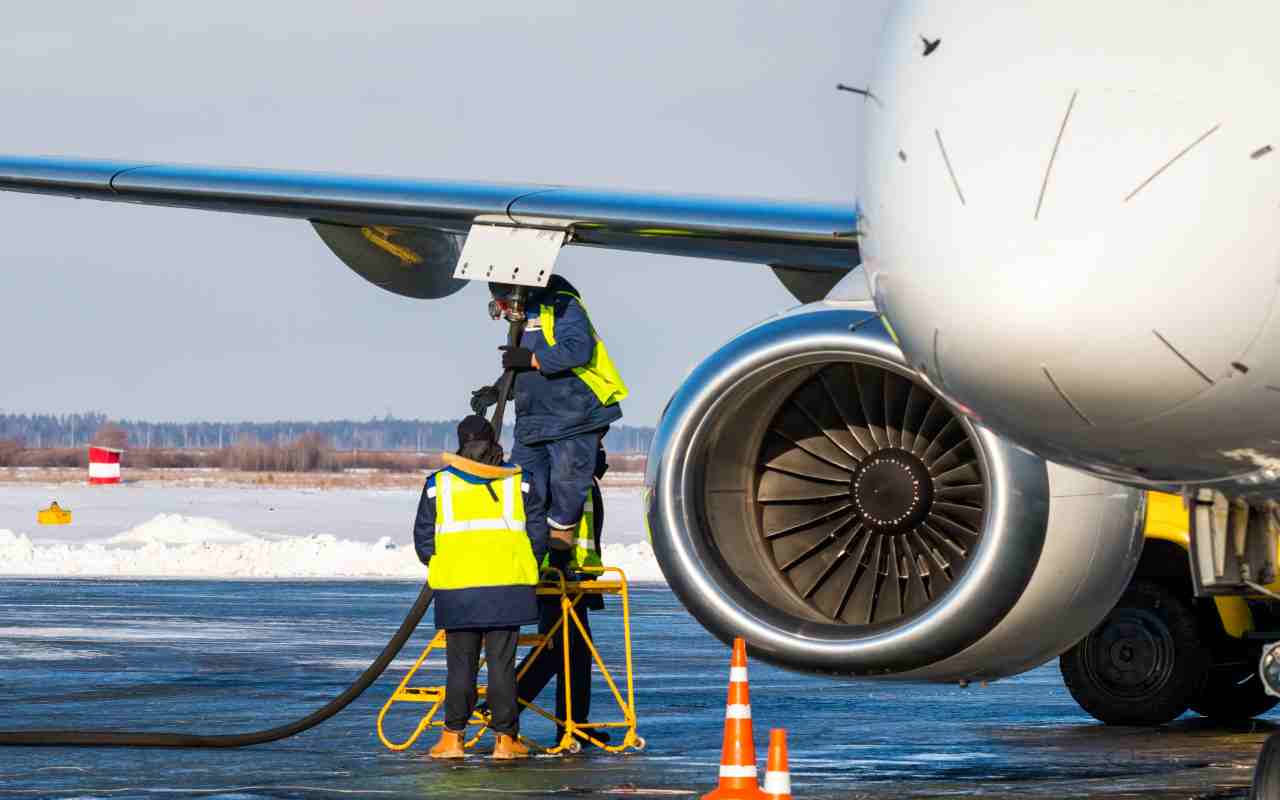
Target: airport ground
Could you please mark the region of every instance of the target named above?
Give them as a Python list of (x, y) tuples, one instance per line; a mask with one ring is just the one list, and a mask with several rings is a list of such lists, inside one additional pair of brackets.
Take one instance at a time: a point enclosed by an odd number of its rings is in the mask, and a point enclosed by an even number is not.
[[(87, 487), (79, 471), (73, 480), (9, 482), (0, 495), (0, 728), (47, 727), (244, 731), (299, 717), (340, 692), (379, 650), (415, 597), (420, 570), (408, 549), (409, 524), (421, 484), (386, 487), (252, 484), (226, 472), (139, 476), (120, 487)], [(1191, 715), (1159, 730), (1107, 728), (1084, 714), (1065, 691), (1055, 663), (985, 688), (848, 682), (791, 673), (756, 663), (750, 669), (759, 747), (773, 725), (788, 727), (797, 797), (933, 797), (978, 794), (990, 797), (1245, 797), (1257, 748), (1279, 718), (1275, 713), (1243, 730), (1225, 730)], [(379, 683), (339, 717), (295, 739), (242, 751), (0, 750), (0, 800), (6, 797), (130, 797), (187, 796), (241, 798), (402, 797), (697, 796), (711, 785), (718, 762), (728, 655), (659, 583), (638, 586), (634, 616), (637, 702), (646, 751), (621, 757), (592, 754), (496, 768), (483, 758), (445, 766), (422, 758), (425, 741), (408, 754), (387, 752), (374, 736), (374, 715), (425, 640), (425, 627)], [(633, 557), (633, 575), (659, 577), (644, 544), (639, 476), (619, 473), (605, 491), (608, 534)], [(77, 513), (73, 525), (47, 529), (34, 525), (34, 508), (56, 495)], [(611, 610), (592, 618), (606, 656), (616, 664), (621, 640), (615, 600)], [(545, 743), (550, 727), (535, 720), (526, 729)], [(606, 688), (597, 683), (596, 710), (612, 706)], [(350, 579), (351, 569), (382, 580)], [(183, 573), (185, 580), (140, 578)]]
[[(418, 590), (413, 582), (181, 581), (9, 579), (0, 579), (0, 680), (5, 696), (0, 727), (119, 728), (230, 732), (256, 729), (301, 716), (343, 689), (387, 639)], [(750, 673), (757, 746), (762, 746), (771, 725), (789, 728), (795, 796), (802, 798), (982, 797), (1244, 798), (1258, 746), (1274, 725), (1264, 720), (1245, 730), (1227, 731), (1190, 716), (1159, 730), (1108, 728), (1095, 723), (1073, 704), (1052, 665), (984, 688), (844, 682), (791, 673), (752, 662)], [(0, 751), (0, 797), (212, 798), (445, 797), (696, 797), (711, 787), (718, 764), (728, 652), (689, 617), (664, 587), (648, 584), (635, 591), (636, 689), (645, 752), (622, 756), (593, 753), (498, 766), (481, 756), (443, 765), (422, 757), (427, 741), (405, 753), (390, 753), (376, 739), (373, 717), (426, 639), (422, 630), (381, 681), (342, 714), (310, 732), (274, 744), (234, 751), (27, 749)], [(621, 638), (615, 600), (593, 621), (607, 660), (617, 663)], [(593, 717), (602, 722), (613, 708), (606, 688), (597, 680)], [(536, 719), (525, 724), (527, 734), (547, 742), (550, 725)], [(389, 721), (404, 733), (408, 717)]]

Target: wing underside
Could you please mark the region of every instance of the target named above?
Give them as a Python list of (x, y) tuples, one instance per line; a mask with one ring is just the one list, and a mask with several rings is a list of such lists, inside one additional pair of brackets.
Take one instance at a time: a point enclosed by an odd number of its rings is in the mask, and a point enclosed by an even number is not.
[(531, 184), (509, 184), (123, 162), (54, 157), (0, 156), (0, 190), (174, 207), (284, 217), (360, 229), (433, 231), (463, 237), (477, 220), (520, 227), (554, 226), (567, 229), (569, 244), (654, 253), (715, 258), (769, 265), (780, 271), (842, 274), (858, 264), (857, 215), (853, 205), (658, 193)]

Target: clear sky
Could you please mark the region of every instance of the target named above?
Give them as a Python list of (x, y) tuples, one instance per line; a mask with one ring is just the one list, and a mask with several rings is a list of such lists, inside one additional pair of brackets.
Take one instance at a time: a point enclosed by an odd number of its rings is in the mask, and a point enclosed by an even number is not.
[[(14, 3), (0, 33), (0, 151), (500, 181), (524, 181), (853, 202), (859, 99), (833, 87), (865, 80), (887, 2), (483, 2), (224, 2), (191, 4), (158, 1)], [(447, 419), (465, 413), (470, 389), (497, 376), (502, 327), (486, 318), (487, 290), (478, 284), (442, 301), (413, 301), (380, 291), (346, 270), (303, 222), (0, 193), (0, 410), (12, 412), (99, 410), (116, 417), (183, 420), (318, 419), (380, 415)], [(794, 303), (766, 267), (568, 248), (558, 270), (578, 286), (632, 389), (624, 422), (651, 425), (686, 371), (740, 329)]]

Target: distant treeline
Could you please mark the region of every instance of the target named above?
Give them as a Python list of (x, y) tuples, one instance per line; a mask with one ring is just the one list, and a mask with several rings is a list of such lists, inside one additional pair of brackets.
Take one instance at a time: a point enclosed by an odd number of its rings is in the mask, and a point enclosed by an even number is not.
[[(389, 472), (420, 472), (440, 467), (442, 463), (440, 452), (381, 451), (371, 450), (336, 450), (329, 448), (320, 434), (308, 433), (287, 444), (267, 444), (244, 440), (223, 448), (195, 449), (130, 448), (123, 454), (122, 465), (125, 470), (146, 469), (187, 469), (206, 468), (252, 472), (339, 472), (347, 470), (379, 470)], [(69, 468), (86, 468), (88, 457), (87, 447), (20, 448), (13, 439), (0, 439), (0, 467)], [(646, 455), (614, 452), (608, 453), (608, 463), (615, 472), (644, 472)], [(118, 440), (112, 440), (113, 429), (109, 425), (102, 428), (98, 443), (109, 445), (118, 444)]]
[[(247, 422), (154, 422), (113, 419), (97, 412), (61, 415), (0, 413), (0, 440), (29, 449), (83, 448), (93, 441), (104, 444), (100, 431), (109, 427), (113, 430), (112, 443), (117, 445), (123, 435), (125, 447), (151, 450), (222, 449), (237, 444), (252, 444), (281, 448), (301, 440), (308, 434), (317, 434), (329, 449), (341, 451), (398, 451), (422, 453), (456, 449), (456, 420), (409, 420), (386, 417), (366, 420)], [(653, 428), (619, 425), (613, 427), (606, 436), (605, 449), (617, 454), (646, 454), (652, 440)], [(507, 425), (502, 438), (510, 446), (511, 427)]]
[[(412, 472), (438, 468), (441, 463), (440, 454), (387, 451), (339, 451), (328, 448), (319, 434), (309, 433), (288, 444), (266, 444), (244, 440), (224, 448), (194, 449), (129, 448), (123, 456), (122, 465), (125, 470), (142, 469), (182, 469), (207, 468), (257, 472), (334, 472), (350, 469), (376, 469), (394, 472)], [(88, 459), (87, 447), (20, 448), (10, 439), (0, 439), (0, 467), (86, 468)], [(109, 425), (102, 428), (97, 444), (115, 445), (121, 442), (112, 439), (113, 429)], [(634, 459), (643, 460), (643, 456), (616, 456), (624, 462)], [(630, 470), (639, 471), (643, 464)]]

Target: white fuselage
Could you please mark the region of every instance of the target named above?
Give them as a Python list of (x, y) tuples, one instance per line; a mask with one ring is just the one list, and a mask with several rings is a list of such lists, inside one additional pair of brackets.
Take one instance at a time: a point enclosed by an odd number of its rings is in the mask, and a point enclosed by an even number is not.
[[(1260, 488), (1280, 479), (1280, 325), (1276, 312), (1280, 251), (1280, 4), (1270, 2), (1203, 3), (1148, 0), (1013, 3), (984, 0), (917, 0), (900, 4), (888, 22), (867, 102), (860, 190), (862, 253), (877, 305), (891, 324), (908, 358), (935, 386), (992, 428), (1055, 460), (1129, 480), (1174, 483), (1223, 482)], [(922, 37), (938, 43), (927, 57)]]

